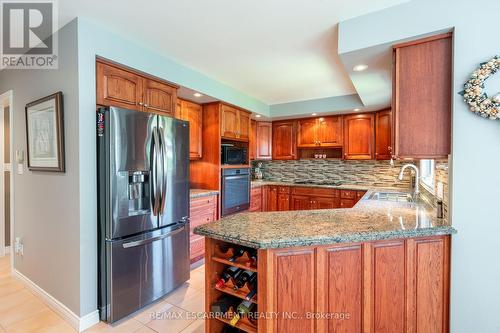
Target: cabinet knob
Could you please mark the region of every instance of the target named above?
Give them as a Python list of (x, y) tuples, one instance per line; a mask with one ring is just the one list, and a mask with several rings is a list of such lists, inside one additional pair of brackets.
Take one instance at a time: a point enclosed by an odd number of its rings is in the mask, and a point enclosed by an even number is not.
[(144, 104), (144, 107), (148, 108), (148, 104)]
[(142, 106), (144, 104), (142, 102), (138, 102), (138, 105)]

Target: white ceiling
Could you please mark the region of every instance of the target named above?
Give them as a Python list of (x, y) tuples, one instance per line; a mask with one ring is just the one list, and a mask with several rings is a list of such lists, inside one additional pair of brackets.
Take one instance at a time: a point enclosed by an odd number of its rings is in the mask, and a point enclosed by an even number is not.
[(77, 16), (83, 16), (111, 30), (156, 50), (162, 54), (244, 92), (268, 104), (273, 104), (352, 94), (356, 92), (337, 54), (337, 22), (402, 3), (408, 0), (262, 0), (258, 1), (238, 0), (146, 0), (142, 1), (122, 0), (60, 0), (59, 5), (61, 26)]

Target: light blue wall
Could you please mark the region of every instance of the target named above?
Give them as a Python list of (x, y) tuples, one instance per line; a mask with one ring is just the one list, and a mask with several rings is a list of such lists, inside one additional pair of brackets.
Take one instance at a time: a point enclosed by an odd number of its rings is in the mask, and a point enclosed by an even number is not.
[[(500, 332), (500, 286), (500, 261), (498, 257), (498, 238), (500, 234), (500, 213), (498, 202), (500, 191), (500, 121), (485, 120), (470, 113), (458, 93), (470, 74), (478, 64), (500, 53), (500, 48), (498, 43), (500, 2), (496, 0), (456, 1), (451, 0), (421, 0), (411, 2), (341, 23), (339, 29), (339, 52), (343, 53), (444, 29), (454, 27), (453, 134), (453, 159), (451, 163), (451, 207), (452, 223), (459, 232), (452, 239), (451, 316), (451, 332), (463, 333), (476, 332)], [(495, 92), (500, 91), (500, 86), (488, 88)]]

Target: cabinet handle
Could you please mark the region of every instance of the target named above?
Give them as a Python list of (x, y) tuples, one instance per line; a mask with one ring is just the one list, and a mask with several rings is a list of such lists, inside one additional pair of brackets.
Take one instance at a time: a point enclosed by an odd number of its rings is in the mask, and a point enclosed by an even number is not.
[(144, 107), (148, 108), (148, 104), (144, 104)]
[(138, 105), (142, 106), (144, 104), (142, 102), (138, 102)]

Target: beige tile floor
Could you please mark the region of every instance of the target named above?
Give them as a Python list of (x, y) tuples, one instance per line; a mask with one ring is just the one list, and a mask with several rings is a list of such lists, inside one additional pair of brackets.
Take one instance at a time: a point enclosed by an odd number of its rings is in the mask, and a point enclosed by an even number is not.
[[(88, 329), (85, 333), (199, 333), (204, 332), (204, 320), (196, 318), (196, 313), (204, 311), (204, 266), (191, 270), (191, 279), (174, 291), (155, 303), (142, 310), (135, 313), (113, 325), (109, 325), (102, 322)], [(19, 281), (11, 276), (10, 267), (10, 256), (0, 257), (0, 333), (58, 333), (75, 332), (67, 323), (34, 295)]]

